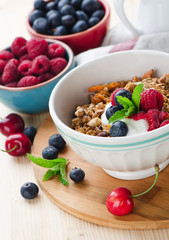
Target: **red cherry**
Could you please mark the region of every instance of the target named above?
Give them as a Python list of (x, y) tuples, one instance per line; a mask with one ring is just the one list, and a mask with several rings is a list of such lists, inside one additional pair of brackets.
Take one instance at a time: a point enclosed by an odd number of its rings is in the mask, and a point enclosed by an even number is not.
[(0, 120), (0, 131), (3, 135), (8, 136), (15, 133), (23, 132), (25, 124), (24, 125), (24, 121), (23, 119), (20, 115), (13, 113), (10, 114), (4, 118), (5, 119)]
[(131, 197), (132, 195), (130, 191), (127, 188), (121, 187), (114, 189), (109, 195), (107, 198), (106, 203), (107, 208), (109, 212), (115, 215), (122, 216), (120, 215), (125, 215), (131, 212), (134, 206), (134, 203)]
[(23, 133), (15, 133), (17, 134), (12, 134), (6, 139), (5, 146), (6, 152), (11, 155), (14, 156), (18, 156), (25, 155), (25, 154), (30, 152), (31, 146), (31, 142), (29, 138)]

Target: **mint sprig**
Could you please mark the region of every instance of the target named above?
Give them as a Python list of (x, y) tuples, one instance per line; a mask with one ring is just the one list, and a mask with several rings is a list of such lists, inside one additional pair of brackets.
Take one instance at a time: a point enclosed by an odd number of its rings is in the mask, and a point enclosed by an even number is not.
[(63, 158), (58, 158), (50, 160), (44, 159), (39, 157), (35, 157), (32, 155), (27, 153), (28, 158), (35, 164), (45, 168), (49, 168), (49, 170), (44, 175), (42, 180), (45, 181), (50, 179), (51, 177), (56, 175), (59, 174), (60, 181), (65, 185), (67, 185), (70, 183), (67, 181), (66, 174), (66, 165), (68, 161), (67, 159)]
[(113, 123), (129, 116), (138, 112), (139, 110), (140, 101), (141, 97), (141, 93), (143, 89), (143, 84), (138, 84), (134, 89), (133, 91), (132, 98), (131, 100), (125, 97), (119, 96), (117, 96), (117, 100), (123, 107), (123, 109), (116, 112), (115, 113), (114, 115), (109, 118), (109, 123)]

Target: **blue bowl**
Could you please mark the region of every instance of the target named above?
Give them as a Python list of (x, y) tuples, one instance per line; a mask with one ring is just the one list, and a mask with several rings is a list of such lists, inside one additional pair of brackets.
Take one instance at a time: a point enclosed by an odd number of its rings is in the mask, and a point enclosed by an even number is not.
[(49, 110), (49, 106), (48, 106), (50, 94), (57, 83), (61, 80), (64, 75), (75, 67), (74, 55), (73, 52), (70, 47), (66, 44), (60, 41), (55, 40), (48, 40), (48, 42), (53, 42), (57, 43), (61, 45), (65, 48), (67, 56), (66, 56), (68, 63), (66, 67), (57, 76), (50, 79), (46, 81), (36, 85), (27, 87), (8, 87), (1, 85), (0, 86), (0, 100), (3, 104), (12, 109), (18, 112), (30, 114), (34, 114), (46, 112)]

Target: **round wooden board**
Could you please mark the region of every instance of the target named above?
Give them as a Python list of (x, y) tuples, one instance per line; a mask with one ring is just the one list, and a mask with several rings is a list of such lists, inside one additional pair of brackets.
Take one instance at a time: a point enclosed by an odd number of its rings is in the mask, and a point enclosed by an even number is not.
[[(108, 212), (105, 203), (108, 194), (115, 188), (122, 186), (129, 188), (133, 195), (144, 191), (150, 187), (154, 180), (155, 176), (140, 180), (131, 181), (125, 180), (119, 180), (108, 175), (99, 167), (92, 165), (75, 154), (73, 150), (68, 146), (61, 152), (60, 152), (58, 157), (63, 157), (69, 159), (69, 163), (67, 167), (67, 177), (69, 182), (69, 186), (64, 186), (59, 180), (58, 175), (47, 181), (42, 181), (43, 176), (47, 170), (34, 164), (33, 165), (35, 175), (39, 185), (48, 197), (59, 207), (65, 211), (81, 219), (100, 225), (110, 227), (125, 229), (154, 229), (169, 228), (169, 166), (160, 172), (158, 180), (155, 187), (148, 193), (142, 196), (135, 198), (134, 201), (135, 205), (132, 213), (125, 216), (114, 216)], [(58, 132), (50, 116), (48, 116), (39, 129), (35, 138), (32, 151), (32, 156), (41, 157), (42, 149), (48, 146), (48, 141), (49, 137)], [(69, 171), (75, 167), (80, 167), (86, 172), (85, 180), (81, 183), (74, 183), (69, 177)]]

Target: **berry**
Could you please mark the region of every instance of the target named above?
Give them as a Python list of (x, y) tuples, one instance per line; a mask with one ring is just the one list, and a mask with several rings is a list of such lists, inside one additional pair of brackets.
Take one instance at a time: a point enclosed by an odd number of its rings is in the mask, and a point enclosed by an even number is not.
[(132, 196), (131, 192), (127, 188), (121, 187), (114, 189), (108, 196), (106, 202), (106, 206), (109, 212), (115, 215), (122, 216), (120, 215), (125, 215), (131, 212), (134, 206), (134, 203), (131, 197)]
[(46, 34), (48, 30), (49, 24), (49, 23), (45, 17), (40, 17), (36, 19), (33, 23), (32, 28), (37, 32), (42, 34)]
[(7, 115), (4, 119), (0, 120), (0, 131), (3, 135), (8, 136), (15, 133), (23, 132), (25, 123), (24, 122), (23, 118), (19, 115), (15, 113), (10, 113), (12, 114)]
[(21, 56), (19, 60), (20, 60), (20, 62), (24, 61), (25, 60), (31, 60), (30, 56), (28, 54), (24, 54), (26, 55)]
[(49, 146), (45, 148), (42, 150), (42, 157), (45, 159), (50, 159), (48, 160), (55, 159), (56, 159), (58, 155), (58, 149), (56, 147), (52, 146)]
[(37, 10), (39, 9), (35, 10), (31, 13), (29, 17), (29, 21), (31, 25), (32, 26), (34, 22), (37, 18), (44, 17), (45, 17), (45, 12), (44, 12), (41, 10)]
[(108, 137), (109, 134), (105, 131), (98, 133), (97, 136), (102, 137)]
[(83, 20), (78, 20), (75, 24), (72, 29), (72, 33), (76, 33), (84, 31), (87, 29), (87, 23)]
[(96, 0), (83, 0), (81, 5), (81, 9), (89, 15), (90, 15), (97, 10), (102, 8), (101, 3)]
[(104, 16), (105, 13), (104, 10), (97, 10), (94, 12), (93, 13), (91, 17), (96, 17), (100, 19), (101, 20)]
[(42, 82), (43, 82), (50, 79), (54, 77), (55, 76), (51, 73), (48, 72), (43, 74), (39, 76), (38, 77), (39, 81)]
[(157, 109), (161, 111), (161, 110), (163, 106), (163, 95), (156, 90), (154, 89), (148, 89), (144, 91), (141, 94), (140, 105), (140, 109), (144, 111), (148, 111), (150, 109)]
[(130, 101), (132, 98), (132, 94), (127, 90), (124, 89), (119, 91), (115, 94), (114, 100), (115, 98), (115, 102), (118, 107), (122, 109), (124, 107), (118, 102), (117, 97), (120, 96), (125, 97), (129, 99)]
[(27, 52), (26, 43), (27, 41), (22, 37), (18, 37), (14, 39), (11, 45), (11, 49), (15, 57), (19, 57), (18, 58), (26, 54)]
[(31, 59), (33, 59), (38, 56), (41, 55), (46, 55), (48, 50), (48, 44), (46, 40), (42, 39), (31, 39), (31, 40), (27, 42), (26, 46), (27, 46), (28, 53)]
[(23, 197), (23, 198), (28, 199), (33, 199), (38, 195), (39, 189), (37, 185), (31, 182), (26, 182), (28, 183), (23, 184), (20, 189), (20, 192)]
[(6, 61), (8, 61), (14, 57), (12, 53), (10, 51), (4, 50), (5, 51), (1, 51), (0, 54), (0, 59)]
[(146, 118), (148, 122), (149, 126), (148, 130), (146, 131), (150, 131), (155, 129), (159, 127), (160, 127), (159, 115), (159, 111), (156, 109), (149, 109), (147, 113), (146, 114)]
[(81, 6), (82, 0), (71, 0), (71, 4), (76, 10), (81, 9)]
[(143, 119), (146, 120), (147, 118), (147, 116), (145, 112), (138, 112), (140, 113), (130, 115), (128, 118), (130, 118), (136, 121)]
[(2, 74), (6, 64), (6, 61), (5, 61), (1, 59), (0, 60), (0, 76)]
[(119, 111), (118, 107), (116, 106), (110, 106), (106, 111), (105, 115), (106, 113), (106, 117), (109, 121), (109, 118), (115, 114), (115, 112)]
[(69, 15), (64, 15), (63, 17), (62, 15), (61, 21), (63, 26), (64, 26), (68, 29), (72, 27), (74, 26), (72, 25), (74, 25), (76, 21), (74, 17), (75, 16)]
[(23, 133), (15, 133), (10, 135), (9, 135), (7, 139), (6, 138), (5, 146), (6, 152), (12, 156), (18, 156), (25, 155), (25, 154), (30, 152), (31, 146), (31, 142), (29, 138)]
[(28, 60), (24, 60), (19, 64), (18, 69), (18, 71), (21, 76), (25, 76), (32, 75), (33, 71), (32, 73), (32, 61)]
[(60, 13), (63, 17), (63, 15), (74, 15), (75, 14), (75, 10), (74, 7), (68, 4), (66, 4), (60, 9)]
[(53, 44), (49, 44), (48, 47), (48, 57), (52, 59), (52, 58), (63, 57), (65, 56), (66, 52), (63, 46), (59, 44), (55, 43), (51, 43)]
[(92, 27), (97, 24), (100, 20), (98, 17), (91, 17), (88, 22), (89, 27)]
[(116, 122), (111, 125), (110, 132), (110, 136), (113, 137), (117, 137), (126, 136), (128, 132), (128, 128), (127, 124), (121, 121), (118, 121)]
[(53, 11), (49, 16), (48, 14), (47, 20), (50, 27), (51, 28), (55, 28), (61, 24), (61, 19), (60, 15), (58, 11)]
[(75, 14), (77, 19), (78, 20), (83, 20), (87, 22), (88, 22), (88, 16), (84, 11), (78, 10), (78, 12), (77, 10)]
[(169, 120), (164, 120), (160, 125), (160, 127), (164, 126), (168, 124), (169, 124)]
[(60, 36), (68, 34), (68, 32), (66, 28), (67, 27), (62, 26), (58, 26), (54, 32), (53, 35), (56, 36)]
[(62, 70), (66, 67), (67, 63), (66, 59), (59, 57), (57, 58), (55, 58), (50, 61), (50, 69), (51, 73), (53, 73), (55, 75), (59, 74)]
[(116, 89), (112, 94), (111, 97), (111, 103), (112, 105), (116, 105), (115, 101), (115, 97), (114, 99), (116, 93), (121, 90), (124, 90), (124, 88), (120, 88)]
[(38, 56), (33, 60), (32, 65), (32, 69), (31, 69), (34, 74), (39, 75), (40, 75), (48, 71), (50, 67), (49, 59), (44, 55), (39, 55), (41, 56)]
[(168, 115), (168, 113), (163, 111), (162, 110), (159, 114), (159, 119), (160, 123), (167, 119)]
[(42, 0), (36, 0), (34, 3), (34, 9), (45, 10), (46, 6), (46, 2)]
[(52, 146), (53, 146), (59, 150), (63, 149), (65, 147), (66, 143), (62, 136), (59, 134), (56, 134), (52, 135), (49, 139), (49, 145)]
[(21, 78), (18, 83), (17, 87), (23, 87), (32, 86), (40, 83), (40, 81), (37, 77), (33, 76), (26, 76), (22, 78)]
[(80, 168), (76, 168), (76, 167), (70, 171), (69, 176), (73, 181), (79, 183), (83, 181), (85, 176), (85, 172)]
[(32, 126), (28, 126), (30, 127), (25, 128), (23, 132), (24, 134), (28, 136), (28, 137), (31, 141), (33, 143), (34, 138), (37, 132), (36, 128)]
[(18, 82), (17, 81), (13, 81), (15, 82), (11, 82), (4, 85), (7, 87), (17, 87)]
[(64, 5), (69, 4), (70, 4), (69, 0), (60, 0), (58, 3), (58, 10), (60, 10)]
[(46, 3), (46, 11), (48, 11), (57, 9), (58, 2), (56, 1), (50, 1)]
[(19, 64), (19, 61), (15, 59), (10, 59), (5, 66), (2, 76), (2, 80), (4, 83), (5, 84), (19, 80), (18, 79), (18, 70), (17, 68)]
[(46, 13), (47, 20), (51, 14), (56, 13), (54, 14), (58, 13), (57, 14), (59, 13), (58, 10), (51, 10)]

